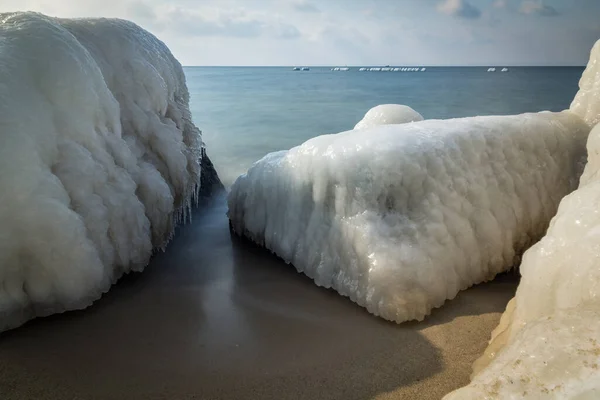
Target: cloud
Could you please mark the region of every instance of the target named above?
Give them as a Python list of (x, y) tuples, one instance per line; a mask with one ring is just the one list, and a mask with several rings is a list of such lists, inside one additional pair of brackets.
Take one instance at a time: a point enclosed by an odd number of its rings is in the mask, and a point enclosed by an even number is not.
[(130, 4), (127, 10), (128, 14), (136, 20), (143, 22), (144, 26), (160, 31), (169, 31), (187, 37), (225, 37), (242, 39), (263, 37), (281, 39), (294, 39), (300, 37), (301, 33), (295, 26), (283, 21), (280, 17), (264, 13), (246, 10), (242, 8), (224, 8), (214, 7), (186, 8), (172, 6), (158, 10), (154, 9), (141, 1), (137, 1)]
[(519, 8), (520, 13), (528, 15), (536, 14), (542, 16), (557, 16), (560, 14), (554, 7), (546, 5), (540, 0), (526, 0), (521, 3), (520, 10)]
[(320, 13), (320, 9), (315, 5), (306, 0), (300, 0), (293, 3), (293, 8), (297, 11), (307, 13)]
[(201, 13), (191, 10), (180, 8), (173, 8), (166, 13), (159, 21), (167, 28), (191, 36), (216, 36), (246, 38), (252, 38), (261, 36), (265, 28), (265, 24), (242, 10), (218, 10), (212, 15), (208, 13)]
[(143, 20), (152, 20), (156, 19), (156, 15), (153, 9), (148, 5), (140, 1), (135, 1), (127, 5), (127, 11), (131, 16), (139, 18)]
[(438, 4), (437, 10), (445, 14), (470, 19), (475, 19), (481, 17), (481, 11), (476, 7), (471, 4), (466, 0), (445, 0)]
[(375, 10), (373, 8), (370, 8), (362, 10), (362, 14), (367, 17), (374, 17), (375, 15)]
[[(524, 8), (525, 15), (518, 13), (525, 0), (465, 0), (479, 9), (466, 15), (481, 15), (474, 19), (465, 18), (465, 2), (438, 0), (204, 0), (0, 0), (0, 11), (29, 9), (63, 17), (116, 17), (130, 19), (149, 30), (166, 43), (183, 64), (237, 65), (338, 64), (391, 64), (395, 63), (466, 64), (580, 65), (587, 62), (591, 46), (600, 36), (597, 18), (600, 12), (600, 0), (570, 0), (568, 9), (560, 0), (530, 0)], [(292, 7), (295, 3), (317, 5), (320, 13), (302, 12)], [(552, 18), (540, 15), (556, 14), (544, 9), (544, 5), (553, 6), (560, 15)], [(549, 30), (547, 24), (557, 20), (561, 21)], [(374, 15), (368, 18), (365, 9), (372, 9)], [(511, 18), (513, 12), (522, 18)]]
[(293, 25), (288, 24), (279, 22), (273, 26), (273, 30), (275, 34), (275, 37), (283, 39), (295, 39), (301, 37), (300, 31)]

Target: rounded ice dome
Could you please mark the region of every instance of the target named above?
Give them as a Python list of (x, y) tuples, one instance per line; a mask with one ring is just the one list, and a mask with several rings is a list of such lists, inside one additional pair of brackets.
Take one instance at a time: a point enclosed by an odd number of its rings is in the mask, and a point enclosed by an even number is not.
[(391, 104), (385, 104), (383, 105), (379, 105), (370, 109), (365, 115), (361, 121), (357, 123), (354, 129), (364, 129), (379, 125), (398, 124), (420, 121), (425, 119), (416, 111), (410, 107), (405, 105)]

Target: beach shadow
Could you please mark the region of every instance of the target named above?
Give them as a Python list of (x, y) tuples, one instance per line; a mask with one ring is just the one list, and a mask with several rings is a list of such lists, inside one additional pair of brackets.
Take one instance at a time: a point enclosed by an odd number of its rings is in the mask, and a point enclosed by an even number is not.
[(518, 285), (520, 281), (520, 275), (517, 269), (514, 269), (498, 275), (491, 281), (475, 285), (458, 293), (454, 299), (446, 301), (440, 308), (434, 309), (430, 315), (426, 317), (424, 321), (418, 322), (414, 321), (406, 323), (409, 326), (418, 326), (422, 328), (448, 323), (456, 318), (462, 317), (496, 313), (503, 313), (509, 301), (515, 294)]
[(275, 379), (268, 379), (269, 384), (253, 385), (260, 394), (257, 398), (275, 399), (287, 393), (284, 398), (343, 399), (370, 399), (381, 393), (393, 391), (403, 386), (426, 379), (442, 370), (443, 364), (438, 350), (417, 330), (388, 322), (373, 316), (335, 291), (317, 287), (313, 281), (266, 250), (232, 234), (232, 247), (234, 258), (235, 287), (233, 301), (246, 308), (246, 320), (261, 351), (261, 362), (254, 367)]
[[(3, 399), (186, 399), (367, 399), (427, 380), (443, 371), (444, 365), (440, 350), (420, 331), (427, 325), (451, 320), (465, 312), (465, 303), (478, 303), (466, 309), (468, 313), (502, 311), (500, 304), (491, 307), (477, 302), (491, 288), (483, 286), (472, 295), (459, 297), (438, 310), (424, 323), (393, 324), (373, 316), (336, 292), (318, 287), (310, 279), (265, 250), (230, 234), (224, 199), (222, 195), (194, 210), (192, 223), (178, 229), (166, 252), (156, 254), (144, 272), (126, 275), (103, 298), (87, 309), (35, 320), (20, 328), (0, 334), (0, 393)], [(425, 392), (421, 398), (431, 397)]]

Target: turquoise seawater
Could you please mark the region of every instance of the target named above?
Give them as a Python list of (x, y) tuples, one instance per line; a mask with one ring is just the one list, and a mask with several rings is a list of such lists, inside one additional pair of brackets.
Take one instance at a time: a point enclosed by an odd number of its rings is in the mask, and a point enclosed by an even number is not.
[(286, 67), (184, 67), (191, 98), (191, 110), (195, 122), (202, 130), (208, 153), (225, 185), (230, 186), (236, 178), (267, 153), (293, 147), (315, 136), (352, 129), (370, 108), (379, 104), (393, 103), (409, 105), (428, 119), (450, 118), (481, 115), (505, 115), (546, 110), (559, 111), (567, 108), (576, 93), (583, 67), (549, 68), (510, 68), (509, 72), (487, 72), (487, 68), (429, 68), (424, 72), (360, 72), (356, 70), (335, 72), (327, 68), (313, 68), (309, 71), (295, 71)]

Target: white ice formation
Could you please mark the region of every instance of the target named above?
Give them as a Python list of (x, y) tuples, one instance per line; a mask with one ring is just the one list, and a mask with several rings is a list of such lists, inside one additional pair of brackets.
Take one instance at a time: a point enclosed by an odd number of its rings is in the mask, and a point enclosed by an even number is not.
[(579, 85), (580, 89), (576, 95), (570, 107), (571, 110), (581, 116), (589, 125), (593, 126), (600, 123), (600, 39), (592, 49), (590, 59), (586, 68), (580, 80)]
[(317, 137), (293, 149), (267, 155), (234, 183), (229, 196), (229, 216), (234, 230), (269, 249), (323, 286), (333, 288), (380, 317), (398, 322), (423, 319), (432, 310), (471, 285), (488, 280), (515, 265), (523, 251), (543, 235), (562, 197), (576, 188), (585, 157), (585, 142), (590, 128), (579, 116), (567, 111), (559, 113), (546, 113), (424, 121), (397, 125), (386, 125)]
[(364, 129), (380, 125), (395, 124), (399, 124), (418, 121), (422, 121), (423, 117), (417, 112), (410, 107), (404, 105), (392, 104), (386, 104), (382, 105), (379, 105), (372, 108), (366, 113), (362, 120), (357, 123), (354, 129)]
[(474, 378), (470, 385), (447, 396), (446, 400), (467, 399), (600, 399), (600, 123), (600, 40), (594, 48), (587, 68), (580, 82), (580, 90), (571, 107), (572, 111), (580, 115), (591, 125), (597, 124), (588, 137), (587, 148), (589, 159), (577, 190), (564, 198), (545, 236), (525, 253), (520, 269), (522, 278), (514, 298), (509, 304), (492, 336), (491, 342), (483, 357), (476, 363)]
[(184, 218), (199, 190), (202, 150), (200, 131), (192, 123), (188, 105), (188, 93), (182, 68), (165, 45), (151, 34), (130, 22), (110, 19), (78, 20), (57, 19), (34, 13), (10, 13), (0, 16), (0, 189), (0, 331), (15, 327), (34, 317), (85, 307), (97, 299), (125, 272), (142, 270), (148, 262), (154, 248), (164, 247), (172, 234), (176, 223)]

